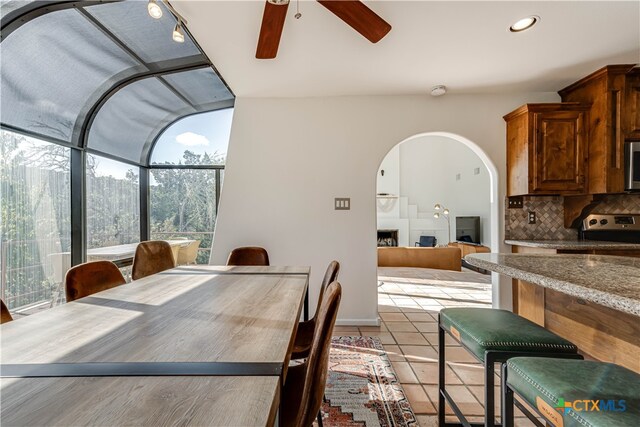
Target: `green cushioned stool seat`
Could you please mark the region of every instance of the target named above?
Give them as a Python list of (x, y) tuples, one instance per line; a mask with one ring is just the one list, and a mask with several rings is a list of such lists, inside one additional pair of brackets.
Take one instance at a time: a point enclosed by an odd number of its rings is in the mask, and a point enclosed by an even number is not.
[(507, 386), (540, 412), (552, 425), (568, 427), (574, 426), (587, 427), (640, 426), (640, 375), (616, 364), (593, 361), (529, 357), (516, 357), (508, 360), (505, 369)]
[(578, 350), (575, 345), (538, 325), (524, 318), (506, 310), (482, 308), (446, 308), (440, 311), (440, 323), (447, 330), (480, 360), (484, 361), (486, 351), (541, 353), (566, 353), (575, 354)]
[[(469, 423), (465, 416), (446, 389), (446, 377), (445, 373), (446, 355), (445, 334), (448, 333), (460, 342), (462, 346), (484, 364), (484, 427), (496, 427), (494, 418), (495, 413), (494, 400), (494, 371), (496, 362), (502, 364), (511, 358), (521, 356), (534, 356), (538, 358), (566, 358), (581, 359), (577, 346), (534, 323), (509, 311), (489, 308), (458, 307), (442, 309), (439, 314), (438, 343), (438, 426), (443, 427), (478, 425)], [(445, 422), (446, 402), (461, 422), (457, 423)]]

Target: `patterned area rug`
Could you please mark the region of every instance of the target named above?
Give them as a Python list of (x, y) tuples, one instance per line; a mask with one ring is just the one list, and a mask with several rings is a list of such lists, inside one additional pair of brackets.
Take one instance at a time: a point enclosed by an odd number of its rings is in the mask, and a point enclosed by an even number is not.
[(327, 427), (366, 426), (371, 427), (418, 426), (416, 418), (379, 339), (375, 337), (349, 336), (333, 337), (329, 365), (329, 372), (325, 394), (326, 400), (322, 407), (323, 425)]

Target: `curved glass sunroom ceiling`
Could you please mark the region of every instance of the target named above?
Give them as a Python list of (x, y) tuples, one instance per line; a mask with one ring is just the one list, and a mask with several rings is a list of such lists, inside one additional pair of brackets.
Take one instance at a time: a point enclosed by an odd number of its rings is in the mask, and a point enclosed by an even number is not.
[(23, 1), (2, 2), (2, 40), (0, 44), (0, 123), (5, 128), (64, 144), (87, 149), (141, 165), (146, 166), (155, 140), (167, 126), (181, 118), (195, 113), (232, 107), (235, 97), (187, 31), (184, 43), (175, 43), (170, 36), (177, 20), (160, 1), (164, 12), (161, 19), (152, 19), (148, 14), (146, 1), (27, 2)]

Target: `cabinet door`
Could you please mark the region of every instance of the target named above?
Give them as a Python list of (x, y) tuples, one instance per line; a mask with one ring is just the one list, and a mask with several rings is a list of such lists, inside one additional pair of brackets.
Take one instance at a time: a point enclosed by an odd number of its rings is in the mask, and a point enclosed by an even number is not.
[(585, 111), (553, 111), (555, 112), (534, 113), (534, 140), (532, 177), (532, 191), (539, 193), (568, 194), (584, 193), (585, 189), (586, 160), (585, 117)]
[(626, 93), (626, 100), (623, 111), (625, 128), (625, 135), (626, 139), (635, 140), (640, 140), (640, 71), (634, 68), (634, 72), (628, 74), (625, 91)]

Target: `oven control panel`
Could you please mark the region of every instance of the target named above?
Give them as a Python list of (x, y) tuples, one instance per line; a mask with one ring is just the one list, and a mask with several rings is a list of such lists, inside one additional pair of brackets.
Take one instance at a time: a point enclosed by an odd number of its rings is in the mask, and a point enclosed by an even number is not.
[(640, 230), (640, 215), (636, 214), (589, 214), (583, 221), (583, 230), (587, 231), (588, 230), (617, 230), (621, 231), (628, 230)]

